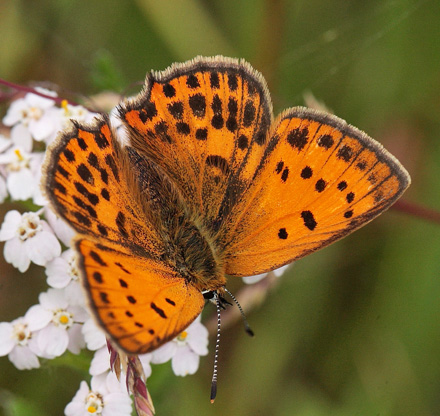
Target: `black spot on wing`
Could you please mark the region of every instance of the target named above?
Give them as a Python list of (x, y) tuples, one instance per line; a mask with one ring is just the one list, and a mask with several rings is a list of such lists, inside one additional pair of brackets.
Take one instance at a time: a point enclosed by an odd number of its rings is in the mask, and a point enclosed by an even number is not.
[(288, 238), (288, 234), (286, 230), (286, 228), (281, 228), (280, 230), (279, 228), (278, 237), (281, 239), (286, 239)]
[(202, 118), (205, 116), (206, 108), (206, 101), (204, 96), (200, 93), (199, 93), (189, 97), (189, 105), (195, 117)]
[(159, 308), (154, 302), (151, 302), (150, 306), (161, 318), (166, 319), (167, 319), (167, 317), (163, 309)]
[(183, 116), (184, 109), (183, 104), (181, 101), (176, 101), (176, 102), (169, 104), (168, 105), (168, 110), (173, 117), (174, 118), (177, 120), (181, 120)]
[(287, 136), (287, 142), (294, 148), (298, 149), (299, 151), (303, 150), (307, 143), (309, 134), (308, 128), (304, 127), (306, 128), (300, 129), (302, 128), (296, 128), (290, 132)]
[(312, 212), (310, 211), (303, 211), (301, 214), (301, 216), (304, 222), (304, 224), (308, 229), (312, 231), (316, 228), (317, 224), (317, 223)]
[(194, 89), (200, 87), (200, 84), (198, 79), (196, 75), (192, 74), (190, 74), (187, 78), (186, 83), (189, 88)]
[(312, 169), (308, 166), (304, 167), (306, 168), (303, 168), (300, 174), (301, 178), (306, 179), (308, 179), (312, 177), (313, 173)]
[(176, 92), (175, 88), (171, 85), (171, 84), (167, 83), (163, 85), (163, 90), (164, 94), (167, 98), (171, 98), (175, 96)]

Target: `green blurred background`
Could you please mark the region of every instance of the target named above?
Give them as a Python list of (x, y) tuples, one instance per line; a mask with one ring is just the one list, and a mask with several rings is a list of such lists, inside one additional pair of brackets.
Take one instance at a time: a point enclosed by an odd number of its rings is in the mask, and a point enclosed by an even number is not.
[[(173, 62), (186, 60), (200, 54), (243, 57), (264, 74), (269, 84), (276, 114), (287, 106), (304, 105), (304, 93), (310, 92), (341, 117), (375, 137), (402, 161), (414, 180), (404, 199), (440, 210), (440, 2), (436, 0), (336, 0), (254, 0), (105, 0), (91, 1), (67, 0), (3, 0), (0, 4), (0, 78), (27, 85), (30, 81), (51, 81), (65, 91), (88, 96), (107, 89), (118, 92), (143, 79), (148, 69), (162, 70)], [(281, 415), (310, 416), (333, 415), (411, 416), (440, 415), (440, 225), (392, 209), (371, 224), (342, 241), (295, 264), (261, 304), (247, 315), (256, 336), (247, 338), (240, 321), (222, 332), (219, 371), (219, 393), (214, 405), (208, 403), (213, 353), (202, 359), (198, 374), (179, 379), (172, 374), (169, 364), (154, 367), (149, 386), (158, 415)], [(4, 357), (0, 361), (0, 414), (19, 416), (61, 415), (87, 373), (89, 355), (64, 357), (44, 364), (40, 370), (19, 371)], [(46, 287), (43, 269), (35, 267), (23, 276), (1, 259), (0, 321), (9, 321), (24, 314)], [(237, 293), (241, 283), (232, 281), (229, 287)], [(206, 309), (205, 316), (214, 313), (212, 308)]]

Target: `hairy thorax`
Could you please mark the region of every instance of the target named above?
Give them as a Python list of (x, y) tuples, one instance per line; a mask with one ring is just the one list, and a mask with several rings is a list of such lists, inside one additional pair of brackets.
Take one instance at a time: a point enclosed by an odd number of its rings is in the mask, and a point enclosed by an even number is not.
[(224, 275), (224, 269), (223, 262), (212, 241), (207, 231), (205, 232), (203, 226), (198, 225), (194, 222), (181, 217), (176, 219), (175, 230), (174, 234), (170, 235), (169, 248), (169, 254), (171, 262), (180, 274), (197, 287), (200, 291), (209, 290), (207, 291), (217, 290), (224, 286), (226, 282)]

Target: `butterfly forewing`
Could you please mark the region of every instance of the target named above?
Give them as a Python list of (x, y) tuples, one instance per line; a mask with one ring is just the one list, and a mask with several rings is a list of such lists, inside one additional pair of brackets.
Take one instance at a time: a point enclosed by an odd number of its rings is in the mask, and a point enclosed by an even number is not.
[[(182, 65), (177, 65), (161, 73), (153, 73), (148, 76), (145, 89), (137, 99), (124, 105), (120, 111), (131, 132), (131, 143), (139, 153), (145, 155), (162, 167), (182, 193), (188, 206), (200, 214), (208, 224), (219, 217), (219, 212), (224, 201), (243, 191), (249, 184), (255, 169), (263, 154), (272, 113), (270, 101), (264, 79), (247, 64), (225, 58), (201, 59)], [(238, 181), (239, 174), (247, 177), (247, 181)]]
[(226, 272), (233, 275), (246, 275), (265, 272), (290, 262), (337, 240), (371, 220), (388, 207), (400, 196), (409, 184), (409, 176), (397, 161), (379, 144), (362, 132), (346, 124), (343, 120), (330, 115), (302, 108), (297, 108), (284, 113), (277, 123), (248, 193), (243, 196), (226, 222), (228, 230), (226, 264)]
[(138, 197), (139, 193), (139, 186), (130, 172), (128, 158), (114, 137), (106, 120), (102, 119), (89, 128), (75, 125), (71, 131), (62, 135), (51, 147), (45, 169), (46, 174), (45, 185), (46, 193), (58, 215), (65, 219), (78, 233), (89, 235), (105, 240), (114, 241), (126, 246), (132, 244), (140, 245), (152, 252), (160, 254), (162, 250), (159, 234), (151, 221), (147, 221)]

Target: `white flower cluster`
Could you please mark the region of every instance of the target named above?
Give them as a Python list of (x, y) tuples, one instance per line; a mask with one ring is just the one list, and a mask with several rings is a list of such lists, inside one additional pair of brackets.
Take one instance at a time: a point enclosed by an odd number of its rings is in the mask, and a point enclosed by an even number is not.
[[(39, 295), (39, 303), (31, 307), (24, 316), (10, 322), (0, 322), (0, 356), (6, 356), (20, 370), (40, 367), (40, 359), (52, 359), (60, 356), (67, 351), (77, 355), (84, 347), (95, 352), (90, 366), (91, 388), (83, 380), (77, 393), (65, 409), (66, 416), (104, 415), (131, 415), (132, 405), (124, 383), (118, 381), (114, 373), (110, 371), (110, 359), (104, 333), (95, 325), (87, 310), (79, 279), (74, 250), (69, 248), (74, 231), (55, 215), (40, 191), (41, 170), (46, 146), (55, 138), (59, 131), (68, 127), (70, 118), (87, 123), (96, 115), (80, 106), (73, 106), (64, 101), (59, 107), (51, 97), (56, 97), (56, 93), (37, 88), (45, 97), (30, 93), (12, 103), (3, 119), (3, 125), (10, 127), (10, 137), (0, 135), (0, 204), (6, 200), (23, 201), (23, 206), (38, 206), (34, 211), (22, 213), (15, 210), (7, 212), (0, 230), (0, 241), (4, 242), (4, 258), (21, 272), (26, 272), (32, 262), (45, 268), (49, 289)], [(162, 363), (171, 360), (174, 373), (180, 376), (194, 373), (198, 370), (200, 356), (208, 354), (208, 333), (199, 318), (176, 338), (152, 353), (140, 357), (146, 377), (151, 375), (151, 363)]]

